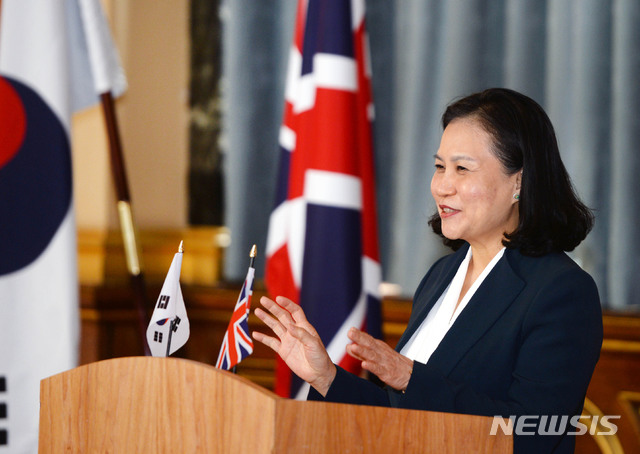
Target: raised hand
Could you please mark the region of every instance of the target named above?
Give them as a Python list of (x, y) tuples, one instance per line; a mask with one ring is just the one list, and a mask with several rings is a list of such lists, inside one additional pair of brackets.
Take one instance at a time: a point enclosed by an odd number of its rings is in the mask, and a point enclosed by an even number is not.
[(253, 332), (252, 337), (275, 351), (285, 362), (293, 372), (312, 386), (321, 394), (325, 396), (336, 374), (336, 369), (315, 329), (307, 320), (302, 308), (287, 298), (279, 296), (275, 301), (263, 296), (260, 302), (269, 313), (258, 307), (255, 311), (256, 316), (261, 320), (274, 332), (277, 337), (268, 336), (259, 332)]
[(413, 361), (405, 356), (397, 352), (384, 342), (376, 339), (369, 335), (355, 328), (351, 328), (348, 333), (348, 337), (353, 343), (348, 345), (346, 349), (348, 354), (361, 361), (362, 368), (369, 371), (374, 374), (385, 383), (395, 389), (403, 391), (406, 389), (413, 369)]

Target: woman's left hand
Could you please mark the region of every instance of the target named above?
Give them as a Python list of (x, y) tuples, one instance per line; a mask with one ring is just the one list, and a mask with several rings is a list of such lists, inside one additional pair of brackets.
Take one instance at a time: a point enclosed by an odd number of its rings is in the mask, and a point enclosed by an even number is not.
[(353, 343), (348, 345), (346, 348), (348, 354), (361, 361), (362, 368), (374, 374), (381, 380), (389, 386), (397, 390), (404, 391), (408, 384), (413, 368), (413, 361), (405, 356), (397, 352), (384, 342), (376, 339), (369, 335), (355, 328), (351, 328), (348, 333), (348, 337)]

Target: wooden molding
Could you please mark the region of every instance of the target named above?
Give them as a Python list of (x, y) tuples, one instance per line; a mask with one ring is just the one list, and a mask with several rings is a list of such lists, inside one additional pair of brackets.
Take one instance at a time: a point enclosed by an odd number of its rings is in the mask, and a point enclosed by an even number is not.
[[(141, 252), (141, 266), (147, 280), (151, 282), (163, 282), (174, 255), (177, 251), (180, 241), (184, 241), (184, 254), (181, 272), (181, 282), (185, 284), (202, 285), (213, 285), (223, 280), (223, 268), (224, 251), (230, 240), (229, 230), (224, 227), (203, 227), (179, 229), (166, 229), (140, 230), (138, 236)], [(127, 270), (122, 237), (119, 230), (78, 229), (78, 271), (81, 285), (97, 286), (106, 284), (128, 283), (129, 276)]]

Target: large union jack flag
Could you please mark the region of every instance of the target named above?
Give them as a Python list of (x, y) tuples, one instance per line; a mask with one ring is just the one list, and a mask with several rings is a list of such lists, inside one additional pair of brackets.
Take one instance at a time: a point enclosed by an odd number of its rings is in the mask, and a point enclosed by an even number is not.
[[(266, 285), (271, 296), (283, 295), (299, 303), (304, 309), (308, 319), (316, 328), (334, 362), (355, 373), (360, 371), (360, 363), (345, 354), (348, 328), (355, 326), (378, 336), (380, 328), (379, 284), (381, 275), (377, 237), (371, 129), (373, 113), (364, 0), (299, 0), (293, 47), (290, 52), (285, 97), (285, 112), (279, 140), (281, 149), (277, 198), (270, 220), (267, 248)], [(278, 360), (275, 392), (281, 396), (306, 397), (306, 387)]]
[(216, 364), (216, 368), (230, 370), (253, 352), (253, 342), (249, 334), (248, 321), (255, 271), (254, 267), (249, 267), (247, 275), (241, 290), (225, 335), (223, 339), (222, 346)]

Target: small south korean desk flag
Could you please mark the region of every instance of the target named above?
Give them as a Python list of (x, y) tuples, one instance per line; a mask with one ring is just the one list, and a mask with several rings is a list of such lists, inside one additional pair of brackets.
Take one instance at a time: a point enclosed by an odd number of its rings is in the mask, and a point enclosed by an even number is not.
[(185, 344), (189, 337), (190, 331), (189, 323), (179, 281), (183, 254), (183, 246), (181, 241), (178, 253), (175, 254), (171, 265), (164, 282), (147, 330), (147, 340), (153, 357), (169, 356)]

